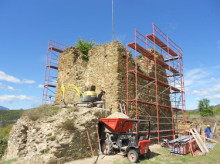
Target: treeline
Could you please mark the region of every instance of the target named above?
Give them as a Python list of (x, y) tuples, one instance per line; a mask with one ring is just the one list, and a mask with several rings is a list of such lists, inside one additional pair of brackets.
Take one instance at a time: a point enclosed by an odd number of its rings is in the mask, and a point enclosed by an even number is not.
[(209, 100), (205, 98), (201, 100), (199, 100), (198, 105), (198, 110), (195, 110), (187, 111), (187, 114), (200, 114), (202, 116), (211, 116), (220, 114), (220, 105), (215, 106), (211, 106), (210, 104), (210, 100)]

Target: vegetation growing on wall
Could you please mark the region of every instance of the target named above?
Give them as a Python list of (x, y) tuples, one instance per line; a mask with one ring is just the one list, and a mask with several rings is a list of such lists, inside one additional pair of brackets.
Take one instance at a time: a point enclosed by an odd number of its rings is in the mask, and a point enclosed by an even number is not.
[(84, 60), (88, 60), (89, 59), (88, 54), (89, 50), (93, 48), (94, 47), (96, 43), (92, 40), (89, 42), (80, 38), (80, 39), (77, 40), (75, 47), (82, 53), (82, 57)]

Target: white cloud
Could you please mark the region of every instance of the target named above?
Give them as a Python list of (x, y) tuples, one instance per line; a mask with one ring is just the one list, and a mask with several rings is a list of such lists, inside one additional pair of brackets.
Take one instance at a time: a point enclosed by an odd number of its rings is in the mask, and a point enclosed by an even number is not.
[(218, 105), (220, 101), (220, 94), (218, 92), (218, 94), (207, 96), (205, 97), (211, 100), (212, 101), (216, 102)]
[(5, 85), (7, 84), (0, 83), (0, 90), (4, 90), (4, 91), (8, 90), (13, 91), (21, 91), (21, 89), (17, 89), (11, 86)]
[(210, 81), (215, 82), (220, 82), (220, 79), (217, 79), (213, 77), (210, 79)]
[(12, 102), (18, 100), (33, 100), (33, 97), (29, 97), (25, 95), (2, 95), (4, 96), (0, 96), (0, 101), (1, 103), (6, 102)]
[(36, 83), (34, 82), (36, 81), (32, 80), (25, 79), (20, 82), (22, 83), (31, 84)]
[(11, 75), (9, 75), (2, 71), (0, 71), (0, 81), (5, 81), (13, 83), (26, 84), (32, 84), (36, 82), (34, 80), (30, 80), (26, 79), (21, 80)]
[(13, 76), (9, 75), (4, 72), (0, 71), (0, 79), (1, 81), (5, 81), (15, 83), (21, 83), (19, 82), (22, 81), (17, 78)]
[(194, 90), (190, 93), (193, 94), (200, 96), (205, 96), (218, 93), (220, 92), (220, 85), (216, 85), (210, 88), (203, 88), (198, 90)]
[(16, 89), (10, 86), (8, 86), (7, 89), (11, 90), (15, 90)]
[(209, 75), (209, 73), (205, 71), (204, 70), (199, 68), (196, 68), (191, 70), (187, 72), (186, 71), (185, 78), (185, 86), (191, 86), (197, 84), (195, 85), (201, 84), (199, 85), (204, 84), (207, 82), (207, 81), (203, 79)]
[(40, 84), (39, 83), (38, 88), (44, 88), (44, 85)]

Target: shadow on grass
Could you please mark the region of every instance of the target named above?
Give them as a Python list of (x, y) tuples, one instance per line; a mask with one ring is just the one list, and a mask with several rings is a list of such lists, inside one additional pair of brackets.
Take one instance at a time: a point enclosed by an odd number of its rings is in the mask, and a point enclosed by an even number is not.
[(144, 157), (145, 156), (140, 156), (140, 158), (139, 162), (149, 159), (151, 159), (160, 155), (161, 155), (161, 154), (153, 152), (151, 152), (150, 158)]

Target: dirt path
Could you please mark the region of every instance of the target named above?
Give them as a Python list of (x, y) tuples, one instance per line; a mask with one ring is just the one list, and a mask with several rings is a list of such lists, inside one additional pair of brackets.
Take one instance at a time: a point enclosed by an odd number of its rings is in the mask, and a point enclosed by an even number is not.
[[(106, 155), (100, 155), (98, 158), (97, 163), (93, 163), (96, 161), (97, 157), (97, 156), (90, 158), (88, 158), (72, 161), (64, 164), (113, 164), (114, 161), (117, 161), (117, 163), (120, 163), (127, 160), (127, 158), (125, 156), (121, 155), (110, 155), (104, 156)], [(160, 147), (162, 146), (154, 144), (156, 145), (151, 145), (150, 148), (151, 151), (158, 150), (156, 149), (162, 148)]]
[[(110, 155), (106, 156), (104, 155), (100, 155), (98, 158), (98, 159), (96, 164), (111, 164), (115, 161), (117, 160), (117, 162), (123, 161), (127, 159), (124, 156), (120, 155)], [(89, 158), (78, 160), (72, 161), (64, 164), (95, 164), (94, 162), (96, 161), (97, 157), (96, 155), (95, 157)]]

